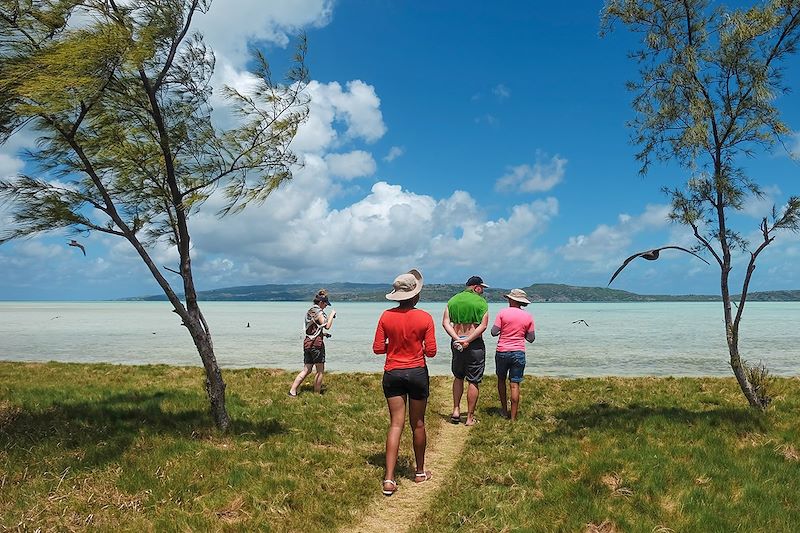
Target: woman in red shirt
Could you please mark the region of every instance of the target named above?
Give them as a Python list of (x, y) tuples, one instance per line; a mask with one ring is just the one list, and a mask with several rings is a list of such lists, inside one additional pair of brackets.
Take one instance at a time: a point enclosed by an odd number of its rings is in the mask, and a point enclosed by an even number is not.
[(398, 307), (384, 311), (378, 322), (373, 345), (374, 354), (386, 354), (382, 384), (388, 407), (390, 420), (386, 443), (386, 469), (382, 489), (383, 495), (390, 496), (397, 490), (395, 472), (400, 440), (405, 420), (406, 403), (409, 403), (409, 424), (413, 433), (413, 445), (416, 465), (415, 482), (424, 482), (431, 478), (431, 472), (424, 469), (426, 434), (424, 419), (429, 393), (429, 375), (424, 357), (434, 357), (437, 350), (433, 320), (429, 313), (415, 308), (423, 285), (423, 275), (415, 268), (406, 274), (402, 274), (395, 279), (392, 292), (386, 295), (386, 299), (399, 302)]

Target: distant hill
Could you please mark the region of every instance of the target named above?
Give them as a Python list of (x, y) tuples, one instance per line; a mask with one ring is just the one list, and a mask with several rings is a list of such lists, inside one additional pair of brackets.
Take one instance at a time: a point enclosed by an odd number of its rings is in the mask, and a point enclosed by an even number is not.
[[(326, 287), (329, 291), (331, 300), (335, 302), (356, 302), (385, 301), (384, 295), (391, 290), (391, 286), (384, 284), (350, 283), (332, 283), (330, 284), (276, 284), (230, 287), (198, 292), (198, 298), (203, 301), (309, 301), (320, 287)], [(642, 295), (622, 290), (599, 287), (584, 287), (559, 284), (534, 284), (523, 288), (531, 300), (537, 302), (643, 302), (666, 301), (719, 301), (720, 297), (716, 295)], [(454, 294), (465, 287), (460, 284), (425, 284), (424, 299), (428, 301), (446, 301)], [(800, 301), (800, 289), (751, 293), (748, 297), (748, 301)], [(503, 288), (490, 288), (486, 290), (487, 300), (494, 302), (504, 301), (503, 294), (510, 290)], [(167, 298), (162, 295), (126, 298), (125, 301), (163, 301)]]

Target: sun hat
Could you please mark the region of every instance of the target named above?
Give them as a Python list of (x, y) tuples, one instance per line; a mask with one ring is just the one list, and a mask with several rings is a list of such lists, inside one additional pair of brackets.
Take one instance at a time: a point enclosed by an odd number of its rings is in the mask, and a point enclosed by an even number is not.
[(486, 288), (490, 287), (488, 285), (484, 283), (483, 279), (479, 276), (471, 276), (464, 285), (469, 286), (474, 286), (479, 285), (485, 288)]
[(527, 297), (527, 295), (524, 290), (516, 288), (511, 290), (508, 294), (504, 294), (504, 297), (527, 305), (531, 303)]
[(394, 301), (402, 301), (410, 299), (419, 294), (423, 286), (423, 277), (420, 271), (416, 269), (411, 269), (408, 273), (404, 273), (396, 277), (393, 283), (393, 289), (391, 293), (386, 294), (386, 299)]

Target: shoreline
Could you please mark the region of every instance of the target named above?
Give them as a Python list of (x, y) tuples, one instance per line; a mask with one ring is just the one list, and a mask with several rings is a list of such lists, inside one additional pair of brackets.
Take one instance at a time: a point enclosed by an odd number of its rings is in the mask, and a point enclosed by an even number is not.
[[(717, 374), (690, 374), (655, 375), (651, 374), (629, 375), (606, 374), (600, 375), (553, 375), (524, 373), (525, 380), (561, 381), (565, 382), (578, 381), (600, 381), (609, 380), (632, 381), (648, 380), (657, 381), (684, 380), (735, 380), (735, 376), (731, 373), (726, 374), (721, 372)], [(152, 369), (163, 368), (169, 370), (203, 370), (202, 364), (192, 365), (178, 365), (166, 363), (143, 363), (97, 362), (70, 362), (54, 360), (41, 361), (27, 360), (12, 360), (0, 359), (0, 365), (41, 367), (46, 366), (64, 366), (68, 367), (81, 366), (89, 368), (98, 368), (107, 367), (112, 368), (129, 367), (145, 369)], [(238, 366), (232, 367), (220, 366), (222, 371), (236, 373), (258, 371), (265, 372), (270, 375), (281, 374), (294, 375), (302, 366), (299, 362), (296, 368), (286, 368), (263, 366)], [(350, 376), (372, 376), (379, 375), (383, 372), (382, 368), (370, 371), (354, 370), (325, 370), (325, 375)], [(800, 370), (797, 374), (785, 375), (770, 374), (770, 379), (781, 380), (800, 380)], [(437, 372), (430, 372), (431, 377), (452, 377), (451, 373)], [(487, 369), (483, 379), (495, 376), (494, 372)]]

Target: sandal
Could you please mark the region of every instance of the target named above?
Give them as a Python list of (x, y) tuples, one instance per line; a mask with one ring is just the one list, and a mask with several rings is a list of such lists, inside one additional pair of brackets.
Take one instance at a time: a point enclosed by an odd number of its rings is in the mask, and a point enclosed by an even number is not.
[(419, 472), (415, 473), (415, 480), (414, 478), (415, 483), (421, 483), (429, 480), (433, 477), (431, 471), (427, 471), (421, 472)]
[(450, 423), (455, 424), (459, 424), (461, 421), (461, 417), (459, 416), (451, 415), (450, 418)]
[[(391, 496), (396, 492), (397, 488), (397, 484), (395, 480), (385, 479), (382, 483), (382, 491), (383, 495), (387, 496)], [(391, 487), (387, 489), (386, 487), (387, 483), (391, 485)]]
[(287, 394), (288, 396), (292, 398), (295, 398), (299, 395), (296, 393), (293, 394), (290, 390)]

